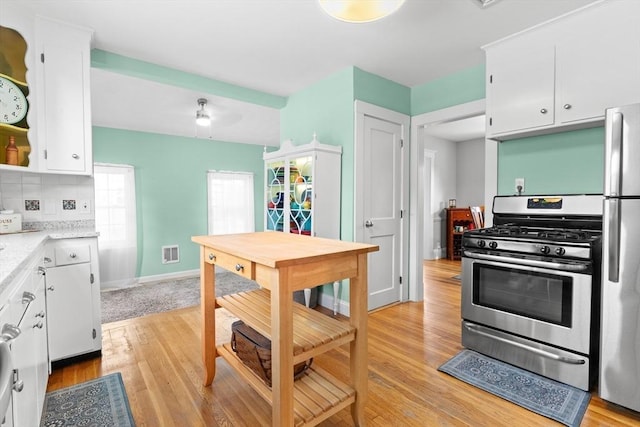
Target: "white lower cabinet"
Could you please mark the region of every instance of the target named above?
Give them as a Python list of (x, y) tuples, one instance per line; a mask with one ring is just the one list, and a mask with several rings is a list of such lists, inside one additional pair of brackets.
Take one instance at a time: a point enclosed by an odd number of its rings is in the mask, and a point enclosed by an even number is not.
[(10, 340), (11, 356), (13, 363), (13, 373), (11, 397), (12, 401), (10, 408), (5, 416), (5, 425), (22, 426), (38, 426), (40, 422), (48, 378), (48, 368), (46, 338), (46, 316), (44, 296), (44, 281), (39, 269), (42, 265), (43, 253), (41, 249), (35, 253), (28, 264), (16, 277), (10, 286), (12, 290), (2, 309), (5, 313), (1, 327), (4, 335), (7, 328), (14, 337)]
[(98, 267), (97, 238), (80, 238), (74, 239), (51, 240), (48, 244), (45, 259), (47, 265), (46, 280), (46, 299), (48, 315), (48, 329), (49, 357), (51, 362), (100, 351), (101, 347), (100, 290)]

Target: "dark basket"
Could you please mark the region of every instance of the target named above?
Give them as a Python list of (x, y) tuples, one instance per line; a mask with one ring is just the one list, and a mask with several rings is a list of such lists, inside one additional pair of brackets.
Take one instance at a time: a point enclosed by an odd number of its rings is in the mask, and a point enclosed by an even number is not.
[[(271, 341), (247, 325), (243, 322), (239, 320), (232, 324), (232, 334), (231, 343), (232, 349), (243, 362), (247, 366), (252, 370), (271, 388), (272, 382)], [(294, 366), (294, 380), (301, 378), (312, 363), (313, 359), (299, 363)]]

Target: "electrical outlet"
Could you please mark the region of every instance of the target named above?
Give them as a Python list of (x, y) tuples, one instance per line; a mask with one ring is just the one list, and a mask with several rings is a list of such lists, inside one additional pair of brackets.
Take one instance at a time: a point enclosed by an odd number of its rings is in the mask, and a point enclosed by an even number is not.
[(81, 199), (83, 200), (78, 200), (78, 212), (81, 213), (90, 213), (91, 209), (90, 204), (90, 200), (86, 199)]
[(525, 187), (525, 179), (523, 178), (516, 178), (515, 181), (515, 190), (517, 194), (519, 194), (524, 193)]

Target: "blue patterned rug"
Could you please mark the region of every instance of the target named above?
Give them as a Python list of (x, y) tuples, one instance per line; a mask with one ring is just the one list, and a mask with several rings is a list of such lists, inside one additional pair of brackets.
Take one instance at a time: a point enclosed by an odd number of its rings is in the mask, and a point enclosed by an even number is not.
[(122, 378), (120, 373), (114, 373), (97, 379), (47, 393), (45, 399), (41, 427), (83, 426), (94, 427), (131, 427), (135, 426)]
[(541, 415), (572, 427), (579, 426), (590, 400), (590, 393), (568, 385), (561, 383), (469, 350), (463, 350), (437, 369), (454, 377), (516, 404)]

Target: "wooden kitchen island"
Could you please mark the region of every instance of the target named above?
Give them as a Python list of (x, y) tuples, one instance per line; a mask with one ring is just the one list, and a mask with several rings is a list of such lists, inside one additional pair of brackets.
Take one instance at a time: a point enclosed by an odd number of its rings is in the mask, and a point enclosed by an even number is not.
[[(272, 404), (272, 426), (308, 426), (315, 425), (350, 405), (355, 425), (365, 425), (364, 406), (367, 396), (367, 254), (378, 250), (378, 246), (276, 232), (258, 232), (241, 234), (212, 236), (193, 236), (192, 241), (201, 245), (201, 288), (202, 354), (204, 366), (204, 385), (209, 386), (215, 377), (215, 358), (221, 356), (264, 398)], [(222, 306), (272, 341), (272, 387), (270, 388), (239, 360), (228, 344), (215, 347), (215, 310)], [(292, 292), (346, 278), (350, 279), (350, 315), (348, 324), (293, 302)], [(347, 343), (350, 343), (350, 377), (348, 383), (342, 382), (316, 366), (312, 366), (304, 377), (293, 382), (293, 365)], [(215, 265), (257, 282), (263, 289), (215, 298)]]

